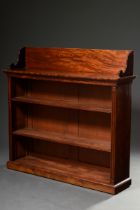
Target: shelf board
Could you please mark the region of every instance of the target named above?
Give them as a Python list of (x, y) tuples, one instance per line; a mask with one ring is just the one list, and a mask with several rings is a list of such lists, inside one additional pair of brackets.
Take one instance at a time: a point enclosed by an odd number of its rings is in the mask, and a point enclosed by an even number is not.
[(85, 181), (86, 186), (87, 184), (89, 185), (93, 183), (100, 183), (109, 184), (110, 180), (110, 168), (102, 167), (89, 164), (78, 161), (72, 160), (53, 157), (48, 156), (43, 159), (39, 157), (31, 156), (26, 156), (21, 158), (14, 161), (9, 161), (8, 164), (8, 168), (13, 169), (32, 174), (46, 177), (51, 178), (62, 181), (66, 181), (73, 184), (77, 184), (83, 186)]
[(46, 141), (55, 142), (59, 143), (64, 144), (86, 148), (98, 150), (100, 151), (111, 152), (111, 141), (104, 139), (95, 139), (85, 138), (68, 134), (61, 134), (61, 133), (38, 130), (26, 128), (22, 128), (24, 129), (20, 129), (13, 132), (14, 135), (23, 136)]
[(12, 98), (12, 101), (20, 102), (25, 103), (35, 104), (42, 105), (46, 105), (50, 106), (66, 108), (82, 110), (90, 111), (94, 111), (106, 113), (111, 113), (111, 107), (100, 107), (96, 104), (74, 104), (74, 102), (73, 101), (69, 101), (54, 99), (44, 99), (34, 98), (27, 96), (19, 96), (21, 97), (16, 97)]

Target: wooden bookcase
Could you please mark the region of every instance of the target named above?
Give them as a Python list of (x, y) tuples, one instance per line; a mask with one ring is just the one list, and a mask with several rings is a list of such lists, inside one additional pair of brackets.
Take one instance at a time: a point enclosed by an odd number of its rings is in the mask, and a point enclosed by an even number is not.
[(115, 194), (127, 188), (132, 183), (129, 174), (130, 142), (131, 110), (131, 83), (135, 76), (133, 76), (133, 52), (128, 50), (106, 50), (58, 48), (24, 48), (20, 51), (18, 63), (16, 65), (12, 64), (5, 72), (8, 76), (9, 92), (9, 143), (10, 159), (7, 164), (8, 168), (65, 182), (113, 194)]

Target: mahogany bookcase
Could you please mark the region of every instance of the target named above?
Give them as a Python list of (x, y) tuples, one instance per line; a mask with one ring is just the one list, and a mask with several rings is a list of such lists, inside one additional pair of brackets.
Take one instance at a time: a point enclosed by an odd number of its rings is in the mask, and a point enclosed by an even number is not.
[(4, 72), (8, 75), (9, 96), (8, 100), (9, 104), (9, 143), (10, 159), (7, 164), (8, 168), (65, 182), (109, 193), (115, 194), (127, 188), (132, 183), (129, 174), (130, 142), (131, 114), (131, 84), (135, 76), (133, 76), (133, 51), (127, 50), (103, 50), (89, 49), (67, 48), (29, 48), (27, 47), (20, 50), (19, 57), (17, 64), (13, 64)]

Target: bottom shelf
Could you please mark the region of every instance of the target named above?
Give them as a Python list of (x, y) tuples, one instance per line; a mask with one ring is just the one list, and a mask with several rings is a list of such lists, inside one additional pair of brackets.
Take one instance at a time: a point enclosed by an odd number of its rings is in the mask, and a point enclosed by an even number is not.
[[(80, 162), (71, 160), (57, 158), (51, 157), (47, 157), (44, 159), (32, 156), (25, 156), (25, 157), (18, 159), (14, 161), (10, 161), (6, 164), (9, 169), (12, 169), (32, 174), (49, 178), (81, 186), (109, 193), (114, 194), (120, 191), (116, 191), (116, 186), (111, 185), (110, 182), (110, 169), (105, 167), (93, 166), (93, 165)], [(124, 189), (124, 183), (128, 188), (128, 184), (129, 186), (131, 181), (132, 180), (128, 179), (123, 183), (117, 184), (117, 188), (120, 187)]]

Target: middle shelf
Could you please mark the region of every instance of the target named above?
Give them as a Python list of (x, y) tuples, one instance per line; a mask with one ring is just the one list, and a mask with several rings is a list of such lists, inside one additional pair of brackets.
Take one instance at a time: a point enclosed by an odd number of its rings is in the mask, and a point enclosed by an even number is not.
[(70, 145), (75, 146), (92, 149), (98, 150), (100, 151), (111, 152), (111, 142), (105, 139), (94, 139), (82, 137), (76, 136), (69, 134), (62, 134), (57, 132), (49, 131), (44, 131), (35, 129), (27, 128), (22, 128), (24, 129), (19, 129), (14, 131), (13, 133), (14, 135), (28, 137), (45, 141), (55, 142), (63, 144), (67, 144)]
[(55, 107), (39, 105), (34, 104), (14, 103), (13, 106), (13, 110), (12, 114), (14, 121), (12, 130), (14, 135), (19, 136), (30, 137), (28, 138), (36, 139), (74, 146), (90, 149), (94, 149), (100, 151), (111, 152), (111, 115), (107, 113), (99, 112), (90, 112), (83, 110), (68, 109), (60, 107), (59, 108)]

